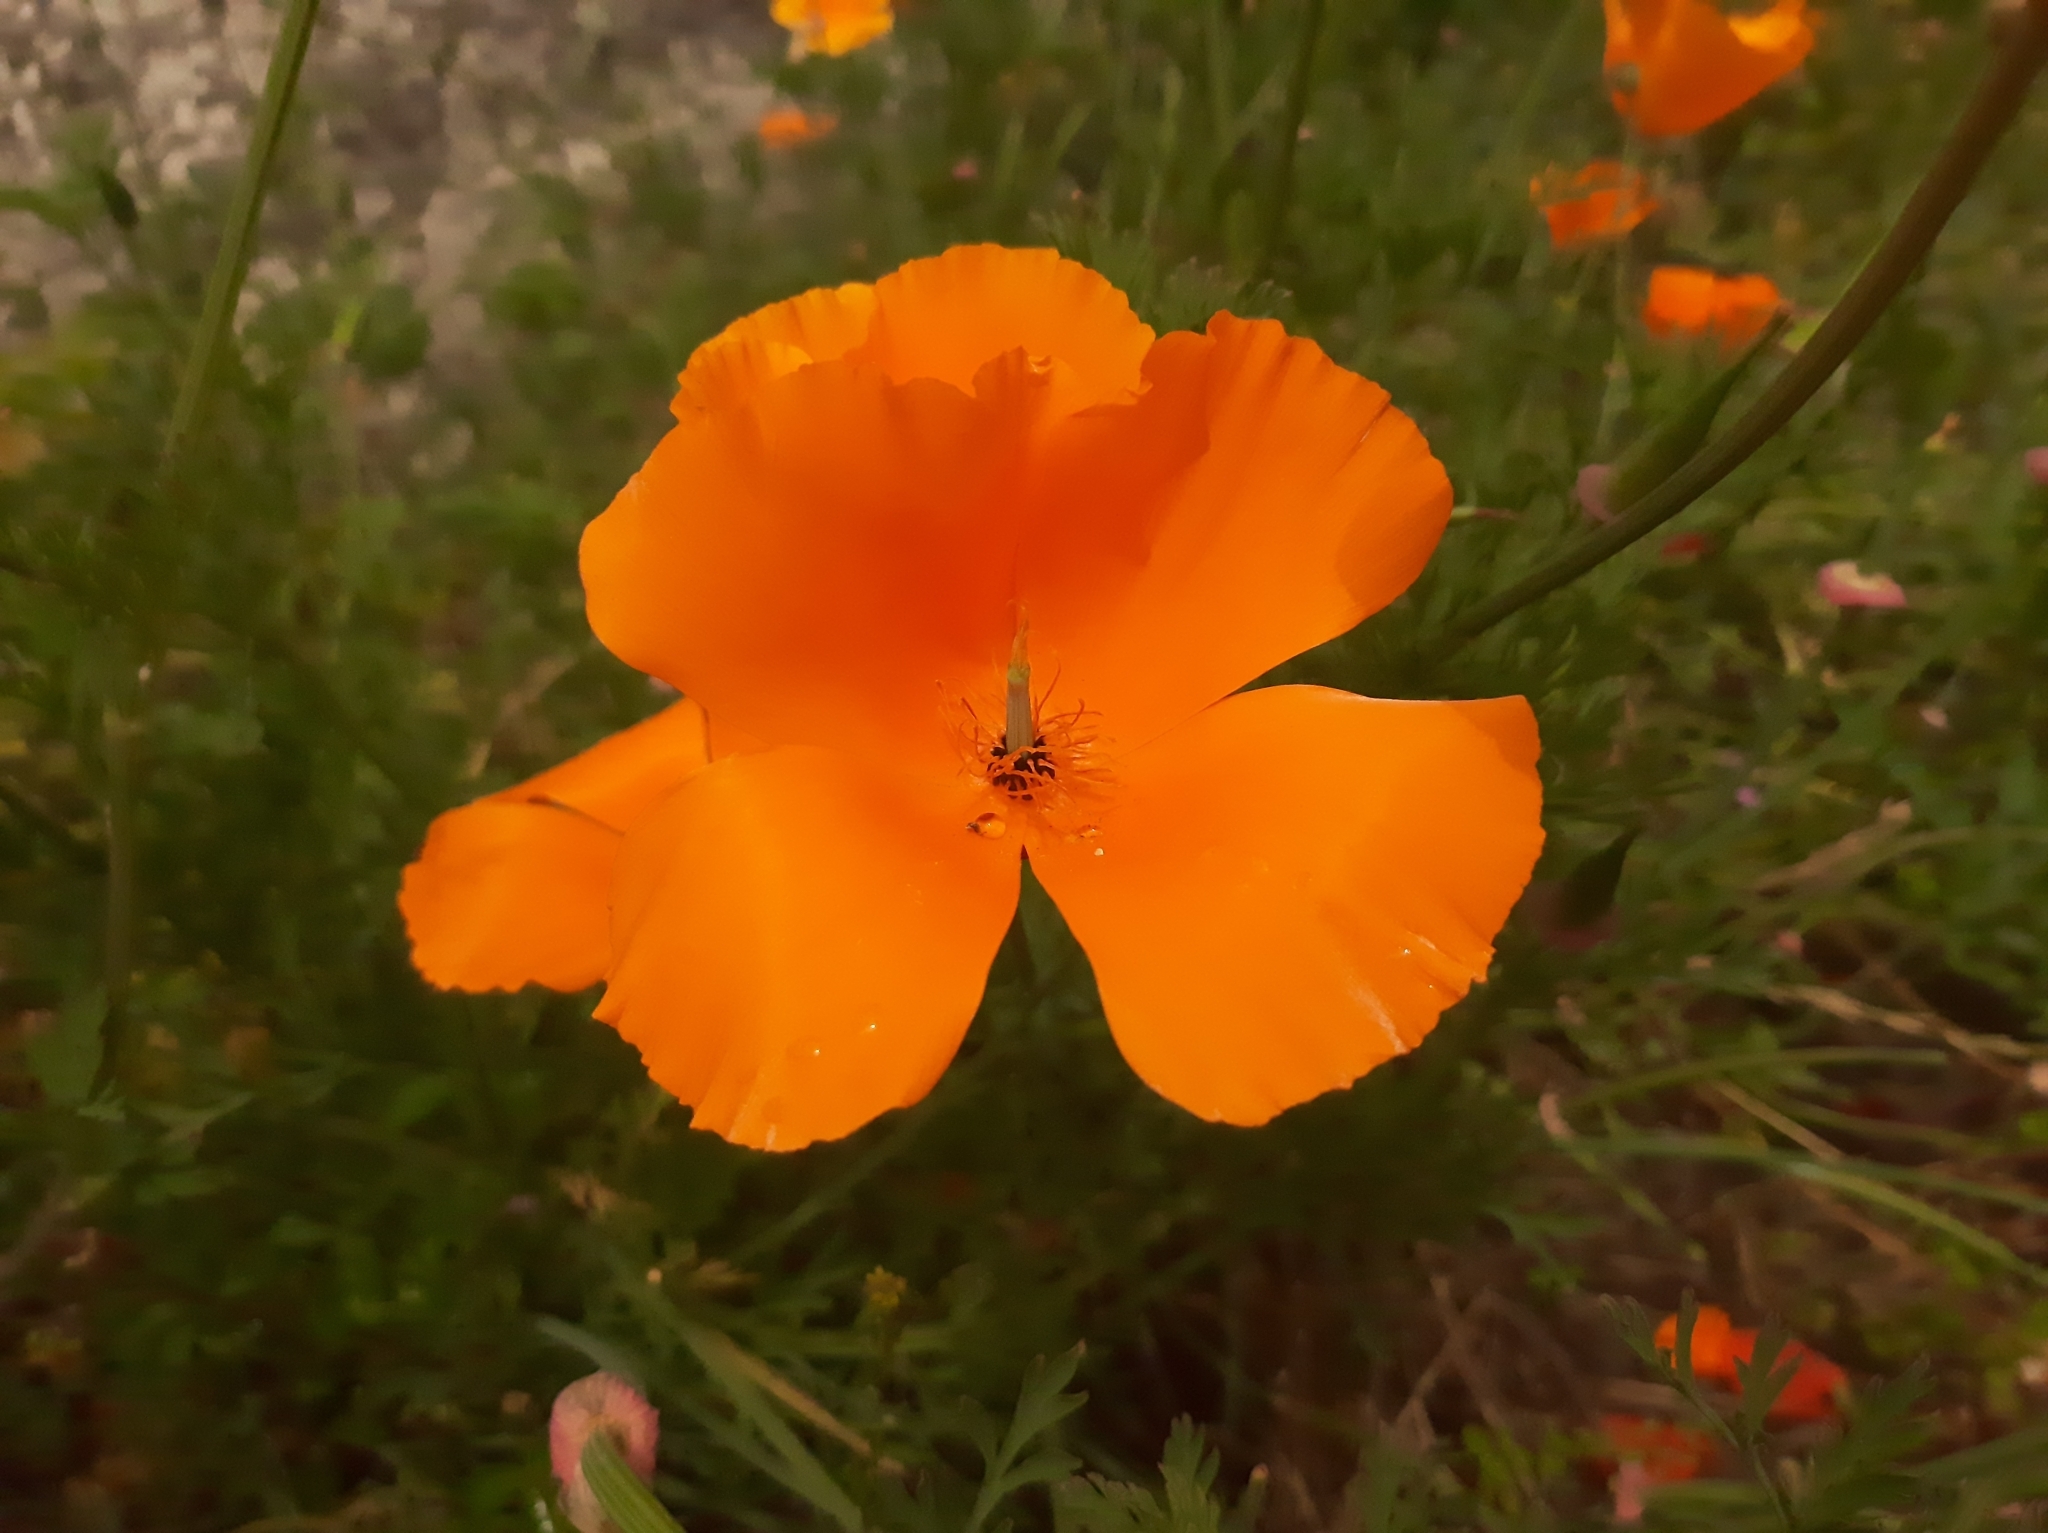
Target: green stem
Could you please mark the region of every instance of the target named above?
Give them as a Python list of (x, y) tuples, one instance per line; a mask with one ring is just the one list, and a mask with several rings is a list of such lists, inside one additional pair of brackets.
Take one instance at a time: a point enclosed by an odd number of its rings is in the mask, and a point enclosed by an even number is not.
[(208, 283), (197, 331), (183, 370), (162, 452), (162, 470), (167, 478), (174, 470), (185, 441), (198, 419), (223, 340), (231, 326), (253, 247), (267, 182), (318, 13), (320, 0), (291, 0), (272, 50), (262, 100)]
[(1213, 156), (1212, 177), (1221, 173), (1235, 149), (1235, 96), (1232, 46), (1222, 0), (1207, 0), (1204, 17)]
[(601, 1428), (592, 1433), (581, 1452), (580, 1465), (584, 1480), (605, 1516), (617, 1533), (683, 1533), (680, 1525), (626, 1463), (608, 1430)]
[(1683, 511), (1761, 448), (1826, 382), (1912, 277), (2021, 108), (2034, 79), (2048, 61), (2048, 0), (2030, 0), (1935, 160), (1882, 243), (1811, 338), (1740, 419), (1616, 520), (1489, 600), (1478, 604), (1448, 624), (1437, 652), (1450, 653), (1518, 611), (1585, 574)]
[[(1568, 7), (1547, 42), (1489, 155), (1487, 175), (1497, 182), (1519, 162), (1535, 110), (1570, 47), (1575, 44), (1583, 21), (1598, 9), (1582, 1)], [(1497, 186), (1493, 205), (1467, 272), (1476, 278), (1483, 273), (1509, 221), (1527, 219), (1528, 206), (1518, 187), (1504, 189)]]
[(1275, 176), (1257, 271), (1260, 276), (1268, 274), (1277, 253), (1291, 201), (1295, 158), (1313, 77), (1313, 66), (1326, 12), (1326, 0), (1308, 0), (1284, 107)]
[(105, 984), (108, 1019), (109, 1061), (123, 1011), (134, 960), (135, 892), (136, 877), (132, 773), (135, 724), (110, 704), (103, 711), (103, 740), (106, 774), (105, 829), (106, 833)]

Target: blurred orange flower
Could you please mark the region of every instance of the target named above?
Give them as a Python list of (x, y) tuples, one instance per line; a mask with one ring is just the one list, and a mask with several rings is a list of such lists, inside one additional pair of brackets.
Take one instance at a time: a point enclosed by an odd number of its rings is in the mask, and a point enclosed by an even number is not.
[(761, 142), (768, 148), (781, 149), (816, 141), (832, 134), (839, 125), (838, 116), (830, 113), (810, 113), (799, 107), (791, 106), (772, 110), (764, 114), (757, 124), (756, 131)]
[(1610, 1462), (1640, 1461), (1653, 1484), (1674, 1483), (1697, 1478), (1714, 1460), (1718, 1450), (1717, 1439), (1707, 1430), (1631, 1414), (1609, 1414), (1600, 1416), (1598, 1427), (1606, 1451), (1603, 1456)]
[(1660, 337), (1716, 335), (1725, 349), (1736, 349), (1755, 338), (1784, 306), (1784, 298), (1772, 281), (1758, 274), (1724, 277), (1702, 267), (1658, 266), (1652, 271), (1642, 318), (1652, 334)]
[(600, 1009), (703, 1126), (742, 1143), (784, 1149), (844, 1134), (927, 1093), (960, 1043), (1016, 904), (1023, 853), (1090, 956), (1113, 1036), (1138, 1074), (1163, 1095), (1210, 1120), (1254, 1125), (1412, 1048), (1478, 977), (1541, 844), (1537, 729), (1525, 701), (1387, 702), (1305, 685), (1236, 691), (1290, 656), (1341, 633), (1406, 589), (1448, 522), (1450, 485), (1416, 427), (1375, 387), (1274, 323), (1217, 315), (1205, 332), (1155, 336), (1102, 277), (1053, 253), (979, 246), (911, 263), (877, 283), (808, 292), (737, 322), (692, 355), (673, 408), (678, 423), (582, 541), (589, 619), (602, 642), (762, 744), (719, 751), (625, 827), (612, 876), (609, 982)]
[(771, 19), (791, 33), (791, 55), (797, 58), (813, 52), (838, 57), (868, 45), (891, 31), (894, 21), (891, 0), (772, 0)]
[(1805, 14), (1805, 0), (1778, 0), (1762, 13), (1727, 16), (1710, 0), (1605, 0), (1607, 39), (1604, 61), (1616, 109), (1646, 136), (1673, 136), (1693, 133), (1727, 115), (1797, 68), (1811, 49), (1814, 31)]
[[(1791, 1378), (1774, 1401), (1767, 1415), (1772, 1421), (1825, 1419), (1839, 1412), (1841, 1395), (1847, 1385), (1847, 1373), (1839, 1366), (1795, 1339), (1787, 1341), (1774, 1366), (1796, 1364)], [(1692, 1370), (1698, 1378), (1736, 1388), (1739, 1382), (1736, 1364), (1750, 1362), (1759, 1332), (1753, 1329), (1734, 1328), (1726, 1311), (1710, 1304), (1698, 1309), (1691, 1340)], [(1678, 1318), (1674, 1314), (1662, 1320), (1655, 1334), (1655, 1344), (1669, 1355), (1676, 1350)]]
[(1531, 199), (1546, 218), (1553, 247), (1562, 251), (1622, 237), (1646, 220), (1661, 204), (1650, 194), (1644, 176), (1613, 160), (1598, 160), (1569, 175), (1555, 165), (1531, 181)]
[(609, 891), (624, 832), (640, 815), (710, 758), (710, 730), (702, 709), (686, 699), (536, 777), (436, 817), (419, 856), (404, 872), (398, 899), (418, 970), (434, 986), (465, 991), (513, 990), (531, 982), (567, 992), (586, 988), (603, 979), (610, 962)]

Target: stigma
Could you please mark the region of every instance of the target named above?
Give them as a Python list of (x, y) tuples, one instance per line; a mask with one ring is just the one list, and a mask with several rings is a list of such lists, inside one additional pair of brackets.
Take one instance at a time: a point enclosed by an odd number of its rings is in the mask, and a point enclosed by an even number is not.
[(998, 807), (977, 817), (967, 829), (989, 839), (1006, 833), (1008, 822), (1020, 816), (1040, 829), (1068, 836), (1094, 828), (1088, 822), (1108, 780), (1098, 757), (1094, 713), (1081, 704), (1059, 709), (1052, 704), (1058, 676), (1034, 692), (1027, 620), (1020, 611), (1008, 661), (1002, 672), (1002, 723), (999, 731), (970, 701), (966, 703), (966, 770), (983, 781)]

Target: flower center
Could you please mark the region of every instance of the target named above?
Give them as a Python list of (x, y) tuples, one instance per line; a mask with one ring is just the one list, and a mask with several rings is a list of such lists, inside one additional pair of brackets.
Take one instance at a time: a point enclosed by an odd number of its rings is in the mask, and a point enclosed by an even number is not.
[(999, 732), (970, 701), (965, 702), (966, 769), (986, 784), (999, 806), (970, 822), (968, 830), (992, 839), (1006, 834), (1011, 821), (1020, 815), (1040, 828), (1061, 835), (1088, 836), (1095, 828), (1086, 822), (1108, 783), (1096, 750), (1095, 714), (1083, 705), (1055, 712), (1048, 706), (1057, 680), (1038, 695), (1033, 693), (1026, 624), (1021, 619), (1004, 676), (1002, 726)]

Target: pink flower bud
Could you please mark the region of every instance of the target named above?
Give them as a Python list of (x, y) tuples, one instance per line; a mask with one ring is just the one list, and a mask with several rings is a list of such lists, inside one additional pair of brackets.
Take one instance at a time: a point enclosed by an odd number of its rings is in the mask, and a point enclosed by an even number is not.
[(2030, 449), (2024, 455), (2024, 462), (2027, 473), (2037, 485), (2048, 486), (2048, 445)]
[(1905, 608), (1908, 604), (1906, 594), (1897, 581), (1887, 574), (1880, 573), (1864, 574), (1854, 560), (1836, 560), (1822, 567), (1817, 576), (1817, 589), (1822, 598), (1835, 607)]
[(594, 1432), (608, 1432), (625, 1462), (644, 1483), (653, 1481), (659, 1413), (635, 1387), (617, 1375), (601, 1371), (571, 1383), (558, 1394), (550, 1414), (549, 1439), (552, 1470), (562, 1489), (562, 1507), (580, 1533), (603, 1533), (608, 1521), (584, 1478), (581, 1465), (583, 1451)]

